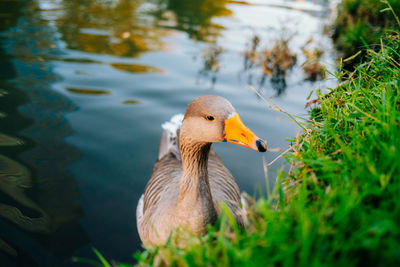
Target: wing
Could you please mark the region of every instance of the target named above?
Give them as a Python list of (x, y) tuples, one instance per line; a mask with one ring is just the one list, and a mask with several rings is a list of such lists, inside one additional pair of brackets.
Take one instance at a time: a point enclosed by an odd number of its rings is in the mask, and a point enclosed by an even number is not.
[(167, 153), (164, 157), (156, 162), (152, 175), (145, 189), (143, 196), (139, 202), (137, 212), (137, 226), (139, 234), (143, 243), (148, 244), (162, 242), (168, 238), (169, 233), (168, 228), (163, 227), (164, 222), (161, 217), (171, 206), (171, 204), (175, 203), (178, 196), (178, 188), (179, 179), (182, 175), (181, 165), (180, 161), (175, 157), (174, 153)]
[[(178, 183), (182, 173), (181, 165), (181, 161), (176, 157), (174, 152), (170, 152), (161, 159), (157, 161), (154, 168), (153, 173), (145, 189), (144, 196), (144, 200), (143, 213), (145, 214), (147, 210), (151, 207), (158, 206), (162, 206), (165, 202), (160, 200), (162, 197), (166, 197), (170, 198), (174, 195), (178, 194)], [(176, 191), (175, 194), (170, 191)], [(164, 196), (167, 194), (168, 192), (168, 196)]]
[(214, 205), (218, 213), (220, 213), (220, 207), (221, 203), (225, 203), (231, 211), (239, 225), (243, 227), (247, 220), (246, 212), (244, 208), (241, 203), (241, 197), (240, 193), (239, 188), (233, 176), (225, 166), (219, 156), (213, 151), (211, 151), (209, 157), (208, 168), (210, 187), (214, 202)]
[[(143, 213), (144, 199), (144, 195), (142, 194), (139, 200), (136, 210), (136, 214), (137, 226), (142, 224), (143, 219)], [(138, 228), (139, 230), (139, 227)]]

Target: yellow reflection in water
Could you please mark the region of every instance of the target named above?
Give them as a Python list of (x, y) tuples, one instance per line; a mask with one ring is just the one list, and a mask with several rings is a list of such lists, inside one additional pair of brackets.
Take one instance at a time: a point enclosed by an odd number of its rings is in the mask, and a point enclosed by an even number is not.
[(71, 0), (64, 0), (62, 3), (64, 10), (63, 16), (58, 21), (58, 28), (62, 35), (62, 40), (66, 42), (69, 48), (91, 53), (106, 54), (117, 56), (130, 57), (138, 57), (142, 52), (155, 51), (163, 49), (163, 42), (159, 39), (167, 35), (166, 29), (158, 29), (140, 22), (137, 9), (145, 2), (142, 0), (117, 0), (113, 1)]
[(161, 69), (156, 68), (151, 66), (146, 65), (130, 64), (123, 64), (111, 63), (110, 65), (115, 68), (120, 70), (135, 73), (164, 73), (165, 71)]
[(72, 93), (80, 94), (91, 95), (110, 95), (111, 93), (111, 92), (104, 90), (95, 89), (77, 88), (66, 88), (66, 90)]
[(229, 0), (228, 3), (243, 5), (251, 5), (250, 3), (246, 1), (234, 0)]
[(121, 103), (125, 104), (140, 104), (141, 102), (137, 100), (126, 100)]
[(171, 28), (188, 33), (189, 37), (196, 40), (214, 42), (224, 27), (212, 20), (216, 17), (230, 16), (233, 12), (225, 6), (233, 1), (227, 0), (159, 0), (155, 1), (133, 0), (62, 0), (63, 13), (57, 20), (58, 30), (62, 35), (61, 39), (67, 43), (68, 48), (93, 53), (127, 57), (136, 57), (145, 52), (162, 50), (167, 48), (161, 39), (170, 34), (169, 28)]
[(15, 137), (10, 136), (2, 133), (0, 133), (0, 146), (11, 146), (22, 145), (23, 143), (23, 141)]
[(166, 0), (159, 3), (165, 3), (165, 5), (159, 5), (159, 10), (155, 13), (159, 20), (158, 24), (167, 27), (171, 27), (186, 32), (193, 39), (201, 41), (215, 42), (216, 37), (218, 37), (223, 27), (223, 26), (217, 23), (213, 22), (213, 18), (216, 17), (230, 16), (233, 12), (225, 6), (231, 1), (227, 0), (203, 0), (199, 1), (177, 0)]

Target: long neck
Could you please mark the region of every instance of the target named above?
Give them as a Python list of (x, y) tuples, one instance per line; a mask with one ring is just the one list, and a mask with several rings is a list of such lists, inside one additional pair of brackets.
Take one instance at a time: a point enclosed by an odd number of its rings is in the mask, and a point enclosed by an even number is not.
[(182, 159), (182, 168), (184, 177), (190, 180), (194, 180), (203, 179), (208, 182), (208, 157), (211, 145), (211, 143), (199, 143), (191, 142), (187, 139), (181, 139), (180, 146), (181, 155)]
[(183, 173), (179, 185), (179, 203), (189, 209), (193, 208), (202, 214), (207, 223), (212, 223), (217, 219), (216, 211), (214, 206), (210, 188), (208, 174), (208, 157), (211, 146), (211, 143), (201, 143), (195, 142), (190, 139), (180, 136), (180, 147), (182, 162), (182, 169)]
[(211, 146), (211, 143), (196, 143), (189, 139), (181, 137), (180, 140), (180, 147), (182, 162), (182, 172), (183, 170), (182, 178), (180, 182), (179, 189), (180, 196), (183, 196), (189, 193), (204, 193), (208, 195), (208, 193), (210, 190), (208, 176), (208, 157)]

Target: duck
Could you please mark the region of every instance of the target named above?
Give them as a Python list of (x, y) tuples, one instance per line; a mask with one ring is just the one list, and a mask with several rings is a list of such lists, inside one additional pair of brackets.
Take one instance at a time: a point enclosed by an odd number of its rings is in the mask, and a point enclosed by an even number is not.
[[(204, 95), (195, 99), (188, 105), (184, 116), (173, 118), (164, 128), (161, 139), (158, 158), (154, 166), (153, 172), (138, 203), (136, 211), (137, 227), (141, 241), (146, 246), (155, 246), (165, 244), (171, 236), (182, 230), (188, 231), (197, 236), (205, 235), (207, 231), (207, 225), (215, 223), (221, 211), (221, 203), (225, 203), (240, 227), (244, 227), (247, 219), (245, 210), (242, 204), (240, 190), (232, 175), (212, 148), (212, 143), (219, 142), (229, 142), (261, 152), (266, 152), (268, 143), (258, 137), (244, 125), (240, 117), (230, 102), (223, 97), (215, 95)], [(171, 125), (175, 125), (175, 129), (171, 129)]]

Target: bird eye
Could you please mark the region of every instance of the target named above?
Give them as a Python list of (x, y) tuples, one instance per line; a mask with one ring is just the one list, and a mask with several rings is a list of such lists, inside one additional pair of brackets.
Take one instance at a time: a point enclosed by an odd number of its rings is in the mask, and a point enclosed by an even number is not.
[(206, 119), (209, 121), (213, 121), (214, 119), (214, 117), (210, 115), (206, 116)]

